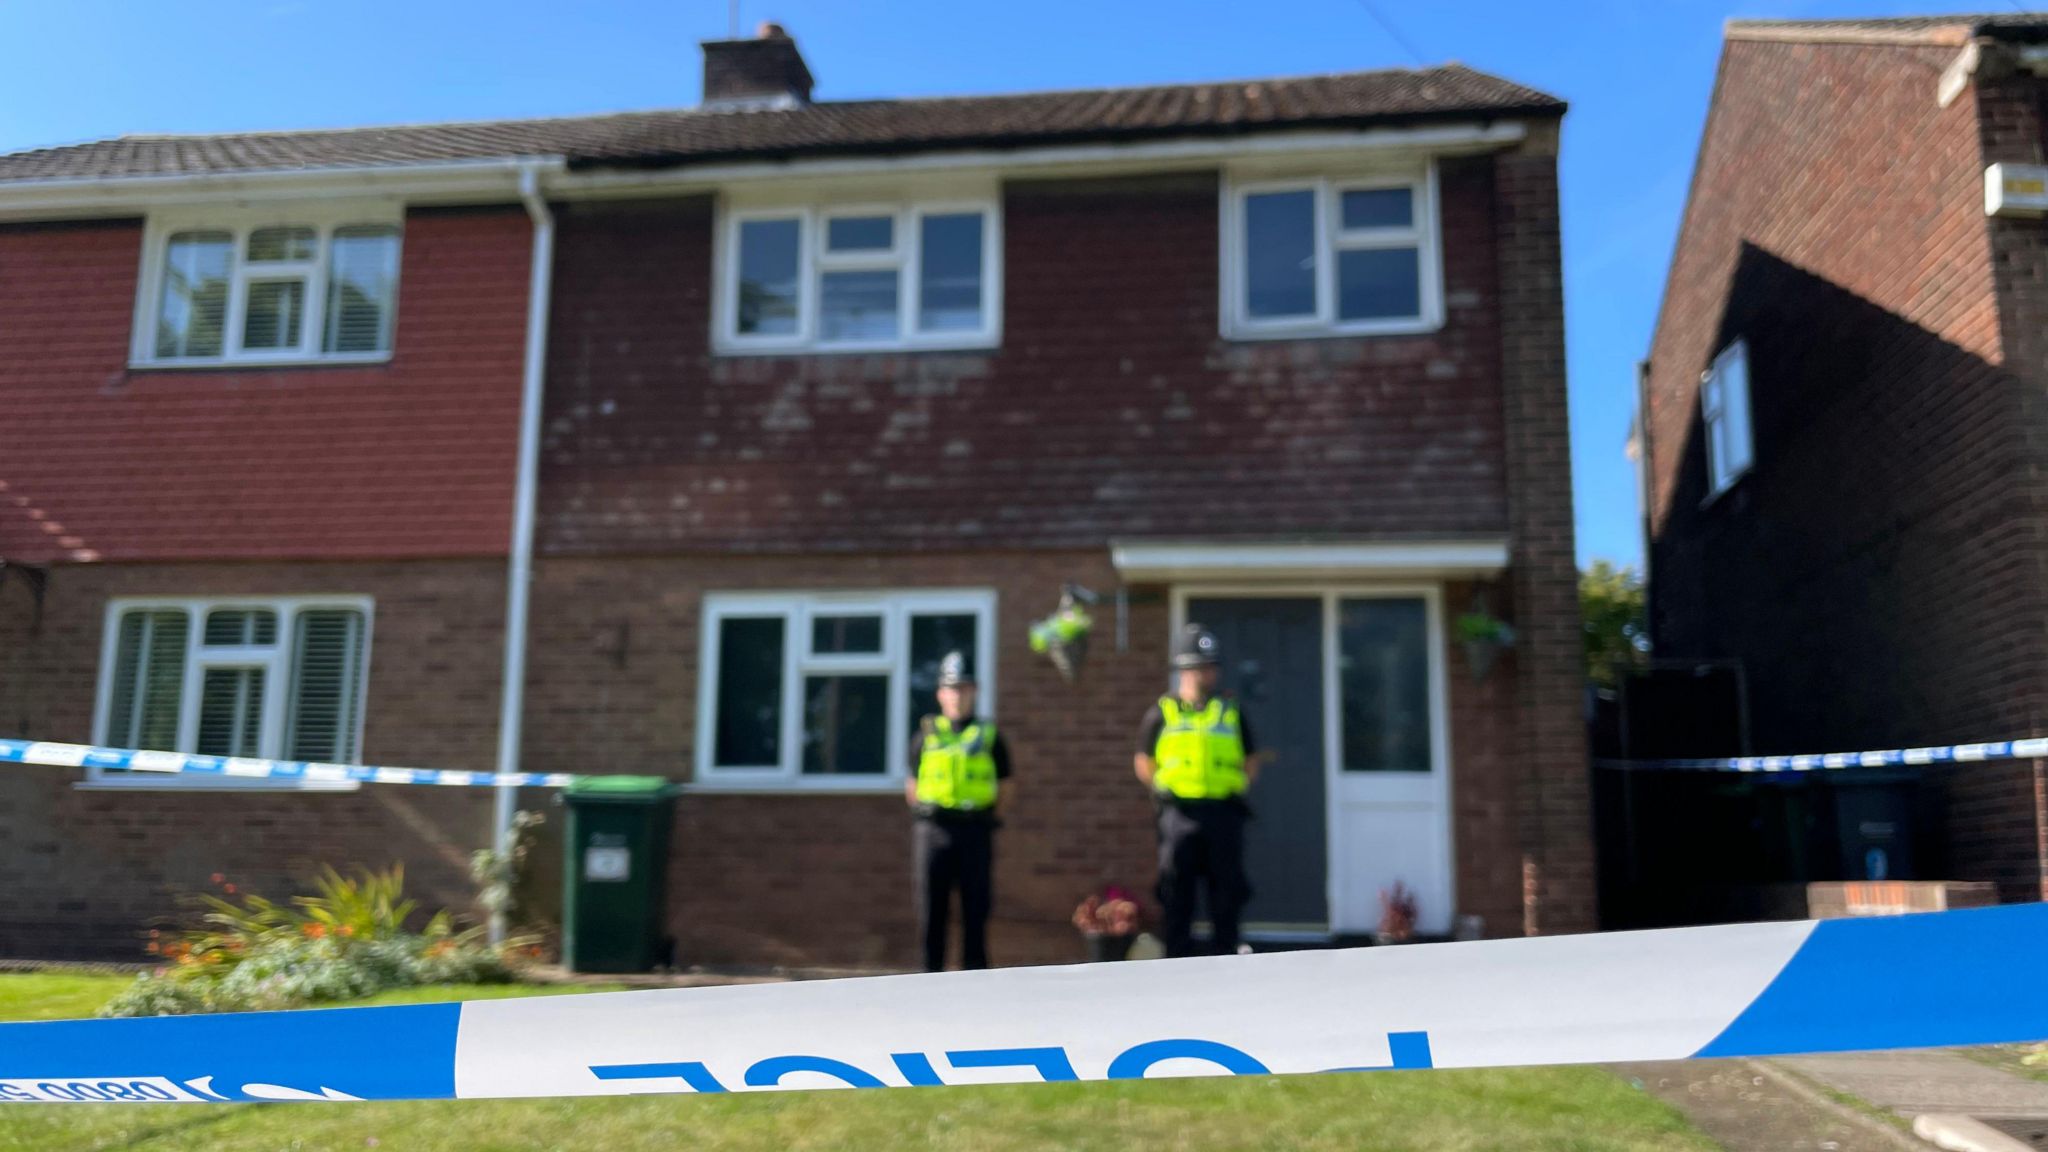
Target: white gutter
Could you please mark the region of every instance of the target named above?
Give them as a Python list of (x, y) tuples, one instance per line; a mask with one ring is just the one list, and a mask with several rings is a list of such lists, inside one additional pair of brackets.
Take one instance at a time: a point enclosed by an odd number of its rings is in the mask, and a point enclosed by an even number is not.
[(1234, 136), (1180, 138), (1134, 142), (943, 151), (905, 155), (827, 157), (693, 164), (686, 160), (663, 168), (568, 172), (561, 156), (515, 156), (410, 164), (359, 165), (256, 171), (0, 181), (0, 220), (64, 219), (137, 214), (172, 204), (389, 196), (415, 203), (503, 202), (505, 169), (533, 166), (550, 172), (550, 193), (558, 200), (694, 191), (726, 185), (806, 177), (837, 178), (914, 173), (1040, 173), (1109, 174), (1123, 171), (1210, 167), (1220, 163), (1352, 156), (1358, 153), (1443, 155), (1505, 147), (1526, 138), (1526, 122), (1511, 117), (1434, 125), (1335, 130), (1296, 130)]
[(1229, 161), (1412, 151), (1429, 155), (1491, 150), (1525, 140), (1529, 129), (1519, 118), (1490, 121), (1419, 127), (1387, 127), (1350, 130), (1275, 131), (1265, 134), (1063, 146), (1020, 146), (1013, 149), (937, 151), (922, 154), (807, 158), (695, 164), (685, 161), (661, 169), (571, 171), (556, 183), (561, 198), (574, 199), (808, 177), (847, 177), (957, 171), (1012, 173), (1074, 169), (1083, 171), (1206, 167)]
[[(554, 220), (539, 185), (543, 162), (530, 161), (519, 168), (519, 195), (533, 223), (529, 296), (516, 473), (513, 526), (508, 567), (504, 660), (496, 769), (500, 774), (519, 771), (540, 431), (544, 390), (546, 342), (550, 305)], [(495, 789), (493, 845), (501, 860), (509, 848), (517, 796), (516, 786), (500, 785)], [(489, 934), (493, 942), (503, 941), (507, 926), (502, 912), (492, 912)]]
[(331, 166), (290, 169), (111, 177), (51, 178), (0, 182), (0, 220), (139, 214), (158, 207), (180, 204), (233, 203), (248, 200), (276, 201), (388, 196), (416, 203), (504, 202), (506, 171), (537, 167), (558, 174), (566, 165), (559, 156), (509, 156), (471, 160), (409, 164)]

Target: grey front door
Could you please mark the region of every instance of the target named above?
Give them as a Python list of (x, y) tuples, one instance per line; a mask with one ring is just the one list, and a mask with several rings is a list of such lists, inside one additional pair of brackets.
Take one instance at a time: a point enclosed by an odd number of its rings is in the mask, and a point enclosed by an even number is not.
[(1255, 892), (1244, 913), (1247, 924), (1277, 928), (1323, 929), (1329, 922), (1327, 898), (1327, 806), (1323, 640), (1323, 600), (1319, 597), (1190, 597), (1185, 618), (1214, 632), (1222, 650), (1222, 686), (1237, 696), (1260, 750), (1268, 753), (1268, 763), (1249, 796), (1255, 815), (1246, 832), (1247, 869)]

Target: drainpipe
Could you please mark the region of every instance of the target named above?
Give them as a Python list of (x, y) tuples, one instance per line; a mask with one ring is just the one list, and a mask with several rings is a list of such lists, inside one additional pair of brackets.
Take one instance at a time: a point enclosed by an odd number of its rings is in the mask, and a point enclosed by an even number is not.
[[(533, 224), (529, 294), (512, 534), (508, 566), (505, 639), (497, 770), (502, 775), (519, 771), (538, 461), (555, 222), (539, 186), (542, 162), (528, 161), (519, 166), (519, 194)], [(510, 846), (517, 788), (503, 782), (495, 787), (493, 847), (502, 859)], [(507, 927), (502, 911), (494, 911), (488, 926), (493, 943), (503, 941)]]

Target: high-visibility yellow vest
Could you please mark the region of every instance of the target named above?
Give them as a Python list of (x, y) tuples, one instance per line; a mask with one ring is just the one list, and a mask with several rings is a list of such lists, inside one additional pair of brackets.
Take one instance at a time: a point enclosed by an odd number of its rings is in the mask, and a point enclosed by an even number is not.
[(1192, 709), (1174, 696), (1166, 696), (1159, 703), (1165, 721), (1152, 755), (1156, 763), (1155, 789), (1185, 800), (1227, 799), (1244, 794), (1248, 785), (1239, 713), (1235, 704), (1213, 696), (1202, 709)]
[(923, 726), (916, 795), (919, 803), (941, 808), (964, 811), (980, 811), (992, 808), (997, 798), (998, 784), (993, 749), (996, 733), (994, 725), (977, 720), (957, 729), (944, 715), (930, 717)]

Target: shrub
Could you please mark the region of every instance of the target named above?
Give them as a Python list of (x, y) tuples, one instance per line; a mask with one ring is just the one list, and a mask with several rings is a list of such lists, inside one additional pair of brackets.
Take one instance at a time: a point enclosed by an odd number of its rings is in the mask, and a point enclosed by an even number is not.
[(502, 952), (483, 943), (480, 928), (457, 931), (448, 912), (436, 913), (417, 931), (407, 928), (417, 903), (404, 898), (402, 868), (380, 873), (362, 872), (352, 879), (327, 868), (315, 883), (316, 893), (281, 905), (251, 893), (236, 902), (209, 894), (199, 898), (203, 926), (182, 934), (167, 945), (151, 944), (166, 966), (141, 977), (101, 1011), (104, 1016), (138, 1016), (284, 1009), (363, 998), (388, 989), (435, 984), (504, 982), (516, 975)]

